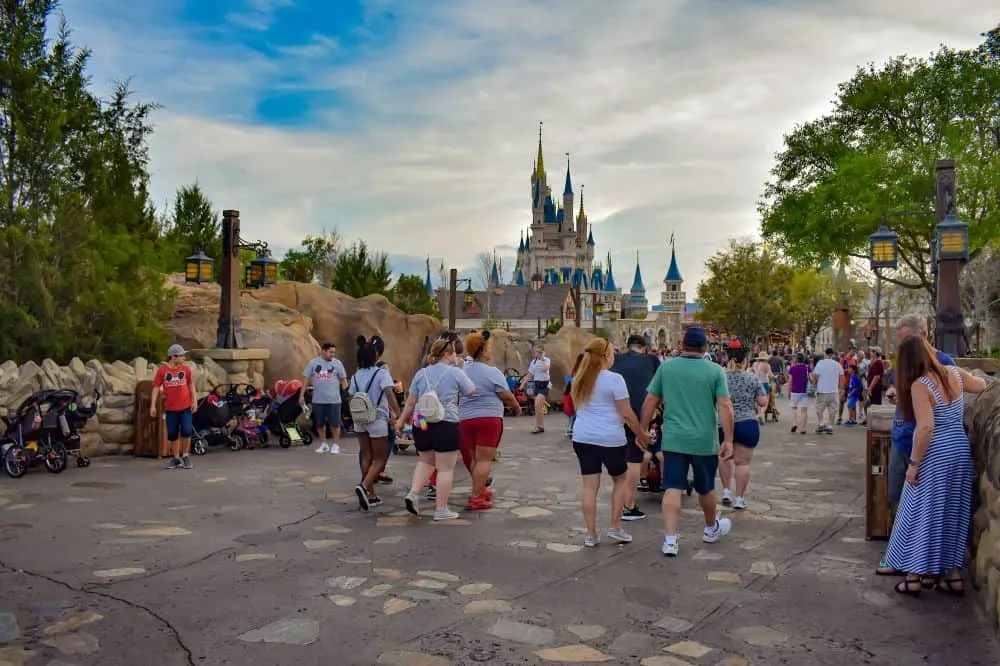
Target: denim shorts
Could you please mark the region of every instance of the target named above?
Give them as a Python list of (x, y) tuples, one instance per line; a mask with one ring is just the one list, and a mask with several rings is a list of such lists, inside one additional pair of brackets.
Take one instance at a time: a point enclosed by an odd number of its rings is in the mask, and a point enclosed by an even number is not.
[(532, 381), (533, 394), (536, 396), (543, 396), (548, 397), (550, 389), (550, 384), (548, 380), (544, 381)]
[(340, 427), (342, 423), (341, 416), (341, 409), (342, 407), (340, 403), (312, 403), (312, 420), (317, 431), (325, 426), (328, 428), (335, 428)]
[(175, 411), (165, 411), (164, 416), (168, 442), (174, 442), (180, 438), (190, 438), (193, 433), (193, 424), (192, 413), (190, 409)]
[(688, 469), (693, 471), (694, 489), (699, 495), (706, 495), (714, 492), (719, 460), (718, 455), (694, 455), (665, 451), (663, 457), (661, 487), (666, 490), (687, 490)]
[[(754, 449), (758, 444), (760, 439), (760, 423), (756, 420), (742, 420), (734, 423), (733, 438), (734, 444), (740, 445), (746, 448)], [(720, 443), (724, 441), (724, 431), (719, 427), (719, 439)]]

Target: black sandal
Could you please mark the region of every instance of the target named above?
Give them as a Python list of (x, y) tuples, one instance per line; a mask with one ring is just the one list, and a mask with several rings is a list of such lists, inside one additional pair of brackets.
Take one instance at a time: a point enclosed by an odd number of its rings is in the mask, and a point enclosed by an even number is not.
[[(905, 595), (914, 596), (919, 596), (923, 588), (922, 581), (920, 578), (914, 579), (908, 577), (902, 581), (901, 581), (894, 586), (895, 592)], [(912, 588), (916, 584), (916, 589)]]
[[(956, 596), (965, 596), (964, 580), (960, 577), (956, 578), (942, 578), (933, 586), (935, 590), (940, 593)], [(957, 587), (956, 584), (961, 585), (961, 587)]]

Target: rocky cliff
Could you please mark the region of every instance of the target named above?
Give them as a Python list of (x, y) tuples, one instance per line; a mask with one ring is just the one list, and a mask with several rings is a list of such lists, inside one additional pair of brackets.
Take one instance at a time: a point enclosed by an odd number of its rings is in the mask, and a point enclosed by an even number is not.
[(972, 529), (972, 560), (970, 566), (973, 581), (984, 603), (987, 617), (992, 627), (1000, 631), (1000, 382), (996, 382), (985, 392), (978, 396), (966, 396), (967, 402), (965, 418), (965, 425), (974, 449), (977, 477), (977, 499)]

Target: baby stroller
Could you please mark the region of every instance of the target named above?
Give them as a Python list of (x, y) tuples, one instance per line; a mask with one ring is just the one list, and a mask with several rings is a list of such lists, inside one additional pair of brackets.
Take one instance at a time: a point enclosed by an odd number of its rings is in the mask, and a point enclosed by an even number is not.
[(777, 423), (779, 420), (779, 412), (776, 405), (777, 401), (777, 386), (776, 382), (772, 382), (767, 404), (764, 414), (764, 418), (765, 422), (770, 421)]
[(301, 431), (296, 422), (304, 412), (299, 403), (299, 397), (303, 387), (302, 382), (297, 380), (278, 380), (269, 392), (271, 403), (264, 419), (264, 424), (269, 433), (276, 435), (282, 448), (289, 448), (293, 442), (300, 442), (308, 447), (313, 441), (312, 433)]
[(52, 389), (35, 392), (21, 404), (12, 417), (3, 417), (5, 431), (0, 441), (0, 452), (5, 473), (15, 479), (25, 475), (29, 467), (42, 463), (49, 472), (58, 474), (66, 469), (69, 455), (76, 455), (78, 467), (87, 467), (90, 460), (81, 454), (81, 440), (79, 431), (96, 412), (99, 404), (99, 394), (95, 390), (93, 402), (89, 407), (82, 407), (78, 404), (79, 394), (73, 389)]
[[(196, 410), (193, 416), (193, 433), (190, 450), (197, 455), (206, 455), (209, 445), (224, 445), (237, 452), (243, 445), (240, 440), (228, 426), (234, 417), (234, 409), (239, 411), (239, 400), (231, 385), (221, 385), (213, 388), (208, 395), (198, 400)], [(227, 389), (224, 393), (221, 389)]]
[(234, 414), (236, 423), (233, 433), (240, 440), (241, 448), (255, 448), (256, 444), (264, 448), (268, 447), (268, 430), (264, 423), (264, 419), (271, 403), (271, 399), (251, 385), (247, 385), (243, 391), (245, 398), (240, 404), (239, 412)]
[[(523, 414), (529, 414), (528, 410), (533, 408), (533, 399), (522, 386), (522, 381), (523, 377), (517, 369), (513, 368), (507, 368), (505, 373), (507, 384), (515, 399), (521, 408)], [(513, 411), (509, 408), (505, 406), (505, 415), (513, 415)]]

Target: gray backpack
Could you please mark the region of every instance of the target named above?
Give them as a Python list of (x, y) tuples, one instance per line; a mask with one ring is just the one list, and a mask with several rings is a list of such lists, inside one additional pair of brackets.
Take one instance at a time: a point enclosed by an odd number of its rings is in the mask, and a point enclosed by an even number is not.
[(378, 419), (378, 414), (377, 407), (383, 398), (381, 392), (378, 399), (375, 403), (371, 399), (369, 393), (374, 381), (382, 370), (379, 367), (373, 374), (364, 392), (358, 390), (358, 385), (356, 379), (356, 374), (352, 380), (355, 390), (350, 397), (349, 402), (349, 408), (352, 418), (354, 424), (364, 426), (368, 425), (374, 422)]

